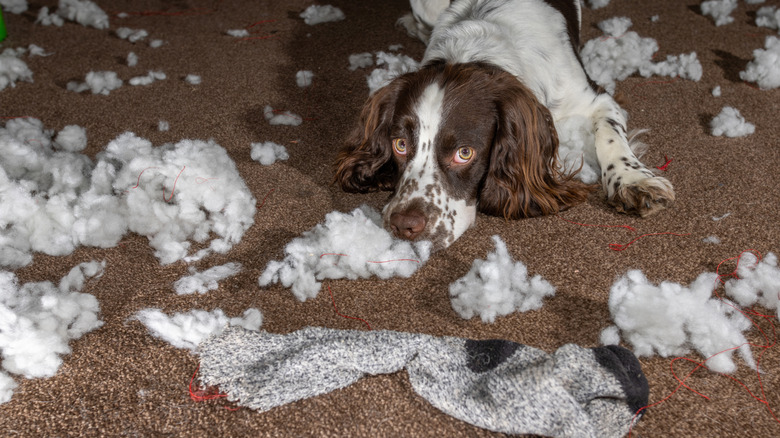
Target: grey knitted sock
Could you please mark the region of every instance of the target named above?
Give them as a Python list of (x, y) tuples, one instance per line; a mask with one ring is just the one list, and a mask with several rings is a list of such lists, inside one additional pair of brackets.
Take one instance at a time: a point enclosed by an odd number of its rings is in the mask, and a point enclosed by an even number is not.
[(366, 375), (393, 373), (405, 369), (415, 391), (443, 412), (479, 427), (506, 433), (563, 436), (619, 437), (627, 433), (638, 410), (647, 404), (649, 389), (638, 361), (628, 350), (615, 346), (586, 349), (570, 343), (550, 354), (538, 349), (504, 340), (479, 341), (388, 331), (349, 331), (312, 327), (285, 335), (249, 331), (239, 327), (230, 327), (221, 334), (204, 341), (199, 347), (201, 380), (205, 384), (218, 387), (240, 405), (262, 411), (348, 386)]

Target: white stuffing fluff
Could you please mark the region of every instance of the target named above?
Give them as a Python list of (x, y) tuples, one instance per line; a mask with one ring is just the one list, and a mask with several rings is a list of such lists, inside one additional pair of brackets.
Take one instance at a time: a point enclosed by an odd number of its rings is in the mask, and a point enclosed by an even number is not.
[(770, 252), (759, 262), (755, 254), (747, 252), (741, 256), (737, 270), (738, 279), (729, 279), (725, 285), (726, 294), (742, 306), (750, 306), (758, 304), (770, 310), (775, 310), (780, 320), (780, 270), (777, 256)]
[(369, 52), (362, 53), (351, 54), (349, 57), (349, 65), (348, 69), (351, 71), (355, 71), (359, 68), (365, 68), (370, 66), (374, 63), (373, 59), (373, 55)]
[(115, 30), (116, 35), (121, 39), (127, 40), (132, 43), (134, 43), (142, 40), (148, 36), (148, 32), (143, 29), (133, 29), (125, 27), (120, 27)]
[(380, 67), (373, 70), (367, 79), (369, 90), (369, 94), (373, 94), (377, 90), (385, 86), (396, 77), (405, 73), (418, 70), (420, 66), (418, 62), (408, 56), (400, 54), (392, 54), (381, 51), (376, 53), (376, 65), (385, 67)]
[(44, 6), (40, 9), (35, 22), (36, 24), (40, 24), (46, 26), (54, 25), (59, 27), (63, 26), (64, 22), (63, 18), (55, 13), (50, 13), (49, 8)]
[(70, 152), (79, 152), (85, 149), (87, 145), (87, 136), (86, 129), (77, 125), (67, 125), (56, 136), (53, 146), (59, 149)]
[(754, 125), (746, 121), (737, 109), (729, 106), (722, 107), (721, 112), (710, 121), (711, 134), (714, 136), (743, 137), (754, 133), (756, 129)]
[(118, 76), (116, 72), (110, 71), (91, 71), (86, 75), (84, 83), (72, 81), (67, 84), (67, 90), (79, 93), (89, 90), (94, 94), (108, 95), (112, 91), (121, 87), (123, 82)]
[(248, 330), (258, 330), (262, 324), (262, 314), (258, 309), (252, 308), (246, 310), (242, 317), (228, 318), (222, 310), (218, 308), (210, 312), (203, 310), (194, 309), (186, 313), (179, 313), (169, 316), (160, 310), (151, 308), (139, 311), (134, 318), (144, 324), (153, 336), (167, 342), (175, 347), (195, 351), (200, 343), (208, 337), (219, 334), (229, 325), (243, 327)]
[(49, 53), (45, 52), (43, 48), (34, 44), (30, 44), (28, 47), (28, 51), (30, 56), (39, 56), (46, 57), (44, 56), (49, 56), (53, 53)]
[(226, 34), (233, 37), (239, 38), (244, 37), (248, 37), (250, 34), (248, 30), (246, 29), (232, 29), (226, 31)]
[(190, 269), (190, 275), (181, 278), (174, 283), (174, 289), (178, 295), (185, 295), (197, 293), (204, 294), (219, 287), (219, 281), (237, 275), (241, 270), (241, 264), (237, 263), (229, 263), (222, 265), (213, 267), (201, 272), (197, 272), (192, 266)]
[(555, 125), (559, 140), (559, 150), (560, 164), (563, 170), (568, 172), (581, 168), (576, 177), (587, 184), (596, 184), (599, 180), (599, 166), (595, 148), (585, 146), (595, 144), (595, 136), (593, 132), (593, 124), (590, 118), (583, 116), (579, 117), (575, 116), (556, 121)]
[(138, 55), (133, 52), (129, 52), (126, 58), (126, 62), (129, 67), (135, 67), (138, 63), (138, 59), (139, 61)]
[(748, 4), (760, 4), (765, 2), (765, 0), (745, 0), (745, 3)]
[(596, 9), (601, 8), (607, 6), (610, 2), (610, 0), (588, 0), (588, 4), (592, 9)]
[(60, 0), (57, 12), (60, 16), (68, 20), (76, 22), (84, 26), (90, 26), (99, 29), (107, 29), (109, 26), (109, 19), (107, 14), (96, 4), (89, 0)]
[(716, 26), (719, 26), (731, 23), (735, 20), (730, 14), (737, 8), (737, 0), (708, 0), (701, 3), (700, 7), (702, 14), (706, 16), (709, 15), (714, 19)]
[(720, 238), (714, 235), (710, 235), (702, 239), (702, 242), (706, 243), (715, 244), (720, 244), (721, 242)]
[(14, 87), (17, 81), (22, 81), (33, 82), (33, 74), (25, 62), (17, 57), (22, 53), (12, 49), (5, 49), (0, 55), (0, 91), (9, 86)]
[(715, 97), (719, 97), (722, 95), (722, 91), (720, 86), (717, 86), (712, 89), (712, 95)]
[(141, 85), (149, 85), (154, 82), (160, 80), (165, 80), (167, 77), (164, 72), (156, 71), (148, 71), (147, 75), (134, 77), (129, 80), (130, 85), (136, 86)]
[(381, 215), (376, 210), (364, 205), (347, 214), (335, 211), (326, 215), (324, 223), (319, 224), (299, 237), (292, 240), (285, 248), (285, 259), (270, 261), (259, 278), (259, 286), (264, 287), (274, 283), (280, 283), (286, 287), (292, 287), (293, 294), (301, 301), (316, 297), (321, 287), (320, 281), (327, 279), (347, 279), (366, 278), (374, 275), (382, 279), (387, 279), (395, 276), (410, 277), (430, 256), (432, 245), (430, 241), (412, 242), (393, 238), (383, 227)]
[(0, 404), (10, 401), (13, 395), (13, 390), (18, 386), (12, 377), (5, 373), (0, 370)]
[(270, 165), (280, 160), (288, 160), (289, 155), (285, 147), (274, 142), (268, 141), (269, 142), (255, 143), (251, 144), (251, 159), (257, 161), (264, 165)]
[[(30, 264), (33, 251), (54, 255), (68, 255), (78, 246), (114, 247), (129, 230), (147, 237), (161, 263), (168, 264), (187, 257), (191, 240), (206, 242), (212, 237), (208, 247), (189, 257), (197, 260), (212, 252), (225, 253), (237, 242), (254, 221), (255, 201), (226, 151), (212, 141), (184, 140), (154, 148), (150, 142), (131, 133), (122, 134), (107, 145), (94, 162), (87, 156), (60, 148), (52, 141), (53, 131), (44, 129), (40, 120), (30, 118), (9, 120), (0, 131), (0, 203), (4, 208), (0, 209), (0, 266), (16, 268)], [(205, 179), (217, 179), (219, 184), (202, 184)]]
[(264, 116), (268, 123), (272, 125), (280, 125), (299, 126), (303, 121), (302, 117), (289, 111), (276, 111), (268, 104), (264, 109)]
[(313, 77), (313, 72), (308, 70), (301, 70), (296, 73), (296, 83), (300, 88), (311, 86)]
[(30, 378), (52, 377), (62, 364), (61, 356), (72, 352), (67, 342), (81, 338), (85, 334), (104, 325), (98, 318), (100, 308), (97, 299), (92, 295), (80, 292), (88, 278), (100, 278), (105, 267), (105, 262), (92, 262), (78, 264), (56, 285), (49, 281), (28, 283), (20, 286), (14, 273), (0, 270), (0, 351), (2, 355), (2, 368), (11, 373)]
[(775, 6), (766, 6), (762, 7), (756, 11), (756, 17), (755, 24), (760, 27), (765, 27), (773, 29), (780, 29), (780, 10)]
[(299, 16), (303, 18), (305, 23), (309, 25), (314, 25), (327, 22), (331, 22), (343, 20), (345, 19), (345, 14), (338, 8), (331, 5), (311, 5)]
[(158, 123), (158, 131), (163, 132), (169, 131), (170, 130), (170, 126), (169, 122), (162, 120), (161, 119)]
[(524, 312), (541, 308), (543, 297), (555, 295), (555, 287), (538, 275), (529, 278), (527, 267), (521, 262), (514, 260), (501, 238), (497, 235), (493, 237), (496, 247), (494, 252), (489, 253), (486, 260), (479, 259), (474, 261), (468, 273), (450, 285), (449, 290), (453, 309), (464, 319), (469, 319), (478, 314), (483, 322), (493, 323), (497, 316), (504, 316), (517, 311)]
[(780, 38), (773, 36), (766, 36), (765, 49), (757, 49), (753, 51), (753, 60), (750, 61), (744, 71), (740, 72), (740, 78), (745, 81), (756, 83), (761, 89), (771, 89), (780, 87)]
[(0, 5), (3, 11), (15, 14), (20, 14), (28, 10), (28, 5), (26, 0), (0, 0)]
[(152, 48), (158, 48), (162, 46), (165, 42), (163, 40), (159, 39), (154, 39), (149, 42), (149, 47)]
[(185, 78), (184, 80), (188, 83), (192, 85), (197, 85), (201, 84), (202, 80), (201, 76), (193, 74), (188, 74)]
[[(635, 354), (640, 357), (658, 354), (663, 357), (687, 355), (693, 348), (705, 358), (707, 367), (715, 372), (732, 373), (737, 369), (732, 359), (733, 349), (737, 349), (745, 363), (752, 368), (757, 368), (743, 332), (752, 327), (750, 320), (735, 308), (734, 303), (711, 296), (718, 283), (718, 276), (714, 273), (703, 273), (688, 287), (667, 281), (654, 286), (640, 270), (631, 270), (615, 282), (610, 290), (609, 307), (613, 321), (622, 334), (623, 339), (631, 345)], [(612, 331), (602, 335), (602, 339), (614, 339), (614, 328), (607, 328)]]
[(599, 23), (599, 28), (605, 32), (605, 36), (588, 41), (582, 49), (581, 54), (584, 66), (589, 76), (599, 85), (605, 88), (610, 94), (614, 94), (617, 81), (623, 80), (637, 72), (644, 77), (655, 75), (674, 77), (679, 77), (696, 81), (701, 79), (703, 70), (695, 52), (678, 56), (668, 55), (666, 60), (656, 63), (651, 60), (658, 49), (658, 45), (655, 39), (640, 37), (635, 31), (627, 31), (631, 24), (630, 19), (623, 17), (615, 17)]

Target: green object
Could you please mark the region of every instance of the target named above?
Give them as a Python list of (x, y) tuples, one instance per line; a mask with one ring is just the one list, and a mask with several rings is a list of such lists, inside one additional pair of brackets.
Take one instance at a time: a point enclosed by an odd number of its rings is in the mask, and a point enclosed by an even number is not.
[(5, 24), (2, 13), (2, 9), (0, 7), (0, 41), (2, 41), (6, 38), (7, 34), (5, 26)]

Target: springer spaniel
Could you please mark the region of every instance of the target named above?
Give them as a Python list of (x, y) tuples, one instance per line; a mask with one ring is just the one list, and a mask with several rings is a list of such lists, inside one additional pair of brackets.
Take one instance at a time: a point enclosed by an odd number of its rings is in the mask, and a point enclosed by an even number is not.
[(384, 226), (400, 238), (433, 240), (435, 250), (447, 247), (475, 222), (477, 211), (511, 219), (553, 214), (585, 200), (593, 187), (574, 179), (575, 173), (560, 168), (555, 124), (570, 117), (585, 117), (592, 122), (595, 153), (601, 170), (601, 184), (608, 200), (617, 210), (647, 216), (674, 203), (675, 195), (669, 180), (655, 175), (637, 159), (627, 137), (625, 113), (610, 95), (599, 91), (585, 73), (579, 54), (581, 17), (580, 0), (455, 0), (412, 0), (413, 14), (398, 21), (428, 44), (420, 70), (398, 77), (371, 96), (362, 111), (359, 126), (338, 155), (335, 180), (346, 192), (395, 191), (383, 211)]

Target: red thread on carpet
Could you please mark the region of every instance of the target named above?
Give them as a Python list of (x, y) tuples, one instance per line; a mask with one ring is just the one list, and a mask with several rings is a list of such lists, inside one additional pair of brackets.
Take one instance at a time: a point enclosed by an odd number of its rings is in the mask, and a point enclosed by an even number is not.
[(334, 295), (329, 285), (328, 287), (328, 291), (329, 291), (333, 306), (336, 313), (340, 316), (350, 319), (357, 320), (362, 322), (367, 326), (369, 330), (373, 330), (372, 329), (369, 323), (365, 320), (361, 318), (345, 315), (341, 313), (338, 309), (336, 305)]
[(191, 379), (189, 383), (188, 389), (190, 397), (193, 401), (199, 402), (227, 397), (227, 394), (221, 393), (214, 387), (200, 388), (193, 390), (193, 383), (197, 374), (199, 370), (200, 364), (198, 366), (193, 374)]
[[(716, 373), (722, 376), (727, 377), (741, 386), (754, 399), (765, 406), (774, 420), (780, 424), (780, 420), (768, 401), (761, 376), (761, 360), (764, 354), (777, 343), (777, 332), (773, 321), (775, 315), (764, 315), (752, 309), (743, 310), (721, 297), (717, 292), (718, 284), (713, 286), (713, 294), (724, 303), (742, 313), (759, 331), (765, 340), (767, 345), (757, 345), (750, 342), (724, 350), (712, 355), (702, 362), (684, 357), (676, 357), (670, 361), (670, 371), (679, 384), (671, 393), (659, 401), (640, 408), (632, 419), (627, 436), (630, 436), (635, 420), (642, 411), (661, 404), (673, 396), (679, 389), (683, 387), (708, 400), (711, 398), (690, 387), (686, 382), (697, 370), (704, 368), (707, 361), (721, 354), (739, 349), (745, 345), (762, 349), (756, 360), (756, 375), (762, 397), (756, 395), (741, 381), (732, 376), (722, 373)], [(756, 264), (761, 260), (761, 253), (753, 249), (742, 251), (739, 256), (729, 258), (722, 261), (716, 266), (717, 283), (725, 284), (724, 278), (739, 278), (737, 272), (741, 258), (746, 252), (754, 253), (757, 259)], [(684, 378), (680, 379), (674, 369), (674, 364), (679, 360), (683, 360), (697, 364)], [(772, 328), (772, 338), (771, 342), (767, 334), (749, 314), (766, 319)], [(720, 269), (723, 264), (736, 259), (737, 263), (733, 271), (727, 274), (720, 274)]]
[(643, 238), (648, 236), (667, 235), (671, 235), (681, 237), (691, 235), (688, 233), (683, 234), (668, 232), (663, 232), (659, 233), (649, 233), (641, 235), (637, 237), (629, 242), (625, 244), (610, 243), (609, 245), (610, 249), (617, 251), (622, 251), (626, 249), (631, 245)]
[(184, 170), (185, 170), (186, 166), (183, 166), (183, 167), (175, 179), (174, 182), (171, 193), (170, 197), (167, 199), (165, 199), (165, 188), (164, 185), (162, 189), (163, 191), (163, 199), (165, 202), (169, 202), (173, 198), (176, 185), (177, 182), (180, 176)]
[(670, 163), (674, 160), (669, 158), (665, 155), (664, 159), (666, 160), (665, 164), (661, 166), (656, 166), (656, 168), (662, 171), (667, 171), (667, 169), (670, 164)]
[(271, 189), (266, 195), (263, 200), (260, 206), (257, 207), (258, 210), (263, 207), (263, 206), (268, 198), (275, 190), (276, 189)]

